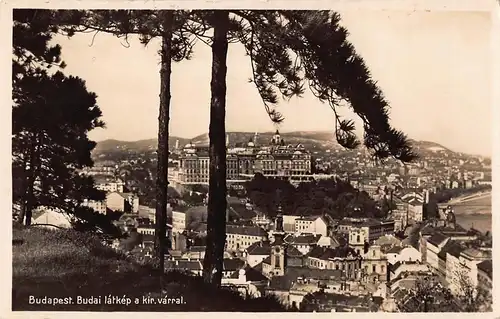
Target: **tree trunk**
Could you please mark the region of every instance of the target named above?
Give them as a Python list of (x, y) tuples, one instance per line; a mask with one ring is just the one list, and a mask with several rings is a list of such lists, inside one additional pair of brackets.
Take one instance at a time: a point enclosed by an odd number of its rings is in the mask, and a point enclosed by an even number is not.
[[(159, 258), (159, 268), (162, 273), (164, 272), (164, 259), (166, 244), (167, 201), (168, 181), (168, 163), (169, 151), (168, 138), (170, 99), (171, 98), (170, 89), (172, 54), (171, 50), (173, 21), (173, 10), (164, 11), (163, 32), (161, 50), (160, 89), (160, 104), (158, 122), (159, 120), (157, 158), (158, 156), (157, 169), (156, 192), (156, 209), (155, 216), (156, 220), (155, 243), (157, 254)], [(163, 289), (163, 276), (161, 276), (161, 285)]]
[(23, 223), (27, 226), (31, 225), (33, 206), (34, 208), (34, 192), (35, 170), (35, 164), (37, 153), (36, 141), (37, 136), (35, 135), (31, 142), (30, 153), (29, 167), (26, 180), (26, 184), (24, 192), (25, 195), (22, 202), (23, 204), (21, 208), (22, 209), (20, 219), (21, 223)]
[(209, 137), (209, 155), (210, 159), (209, 168), (209, 190), (207, 228), (207, 244), (203, 267), (203, 276), (205, 281), (217, 285), (221, 283), (223, 267), (223, 259), (226, 237), (226, 174), (225, 116), (226, 92), (226, 79), (227, 67), (226, 63), (228, 47), (227, 32), (228, 34), (229, 17), (228, 12), (223, 10), (214, 11), (214, 40), (212, 46), (212, 53), (213, 57), (212, 66), (211, 95)]

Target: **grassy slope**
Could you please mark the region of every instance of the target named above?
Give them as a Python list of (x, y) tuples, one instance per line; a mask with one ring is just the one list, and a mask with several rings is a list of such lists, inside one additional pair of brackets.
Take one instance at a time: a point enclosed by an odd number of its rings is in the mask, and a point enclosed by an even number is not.
[(103, 246), (96, 240), (87, 234), (78, 233), (70, 230), (48, 230), (33, 227), (29, 229), (14, 228), (13, 233), (13, 242), (23, 242), (19, 245), (13, 245), (13, 310), (76, 311), (284, 311), (282, 305), (272, 298), (264, 298), (245, 300), (235, 293), (224, 289), (217, 289), (205, 284), (200, 278), (177, 272), (168, 272), (165, 277), (167, 295), (172, 298), (183, 297), (184, 304), (156, 305), (93, 305), (30, 305), (28, 301), (30, 295), (37, 297), (65, 297), (90, 296), (121, 296), (126, 295), (133, 300), (151, 294), (156, 294), (160, 291), (159, 282), (159, 273), (148, 266), (141, 265)]

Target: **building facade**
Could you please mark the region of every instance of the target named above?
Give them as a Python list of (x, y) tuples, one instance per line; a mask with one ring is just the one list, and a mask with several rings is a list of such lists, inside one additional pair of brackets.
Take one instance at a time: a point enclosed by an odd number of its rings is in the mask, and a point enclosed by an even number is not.
[(328, 225), (324, 218), (320, 216), (308, 216), (306, 217), (302, 217), (295, 220), (295, 232), (302, 233), (319, 234), (327, 237), (327, 231)]
[(173, 231), (176, 232), (181, 233), (185, 230), (187, 226), (187, 222), (186, 213), (182, 212), (174, 211), (172, 213), (172, 223)]
[[(312, 178), (311, 171), (312, 167), (311, 154), (304, 146), (300, 144), (296, 145), (286, 144), (280, 135), (278, 130), (268, 145), (257, 146), (255, 138), (247, 143), (246, 147), (228, 148), (226, 160), (226, 175), (228, 180), (245, 180), (253, 177), (256, 173), (260, 173), (267, 177), (279, 178), (298, 181), (306, 181)], [(178, 181), (182, 184), (208, 184), (209, 160), (208, 147), (197, 145), (190, 143), (185, 146), (181, 153), (179, 168)]]
[(253, 226), (244, 226), (226, 225), (226, 251), (244, 251), (249, 248), (252, 244), (267, 240), (268, 235), (267, 232), (263, 229), (259, 227)]
[(97, 201), (85, 199), (82, 205), (91, 208), (95, 211), (101, 214), (105, 215), (107, 210), (107, 206), (106, 201)]

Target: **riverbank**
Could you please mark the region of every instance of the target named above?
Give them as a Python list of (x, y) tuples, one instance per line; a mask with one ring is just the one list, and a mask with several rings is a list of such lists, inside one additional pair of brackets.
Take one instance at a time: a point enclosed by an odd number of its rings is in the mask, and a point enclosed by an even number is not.
[(474, 228), (482, 232), (491, 231), (492, 229), (492, 204), (491, 191), (489, 194), (481, 197), (468, 200), (464, 200), (457, 202), (449, 203), (454, 211), (457, 223), (467, 229)]
[(465, 203), (470, 201), (481, 200), (485, 198), (487, 199), (489, 198), (490, 203), (491, 201), (491, 190), (487, 190), (485, 191), (480, 192), (473, 194), (465, 195), (455, 198), (449, 199), (451, 200), (447, 203), (451, 205), (453, 204), (464, 203)]

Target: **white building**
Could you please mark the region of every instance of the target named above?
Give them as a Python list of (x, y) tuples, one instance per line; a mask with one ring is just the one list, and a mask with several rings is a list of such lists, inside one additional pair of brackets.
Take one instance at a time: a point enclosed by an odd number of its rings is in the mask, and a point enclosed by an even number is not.
[(268, 239), (267, 238), (267, 232), (263, 229), (259, 227), (251, 226), (244, 226), (226, 225), (226, 250), (231, 251), (243, 251), (247, 248), (254, 243)]
[(334, 238), (327, 236), (321, 236), (317, 242), (317, 246), (329, 248), (335, 248), (339, 246), (341, 246), (340, 245), (339, 241), (335, 238)]
[(324, 236), (328, 236), (327, 229), (328, 225), (326, 221), (323, 217), (319, 216), (306, 216), (308, 217), (303, 217), (295, 219), (295, 232), (300, 233), (304, 233), (319, 234)]
[(154, 235), (155, 233), (155, 225), (139, 225), (137, 228), (137, 232), (141, 234), (148, 235)]
[(186, 228), (187, 224), (186, 213), (182, 212), (174, 211), (172, 213), (172, 221), (173, 231), (175, 232), (182, 233)]
[(107, 210), (107, 205), (105, 200), (101, 201), (97, 201), (85, 199), (82, 205), (93, 209), (95, 211), (101, 214), (105, 215)]
[(315, 246), (317, 246), (318, 242), (323, 235), (318, 235), (307, 233), (303, 233), (301, 234), (291, 234), (285, 237), (284, 240), (288, 245), (294, 247), (304, 255), (308, 254)]
[(450, 238), (440, 233), (436, 233), (426, 240), (426, 262), (433, 270), (438, 271), (439, 267), (439, 259), (438, 255), (441, 250), (446, 244), (450, 239)]
[(364, 219), (366, 220), (355, 221), (351, 222), (348, 232), (348, 242), (350, 246), (357, 248), (364, 245), (365, 242), (372, 243), (381, 237), (387, 235), (394, 235), (394, 221), (381, 221), (370, 219)]
[(423, 207), (424, 203), (418, 198), (414, 197), (415, 198), (412, 198), (407, 201), (408, 205), (408, 219), (418, 222), (422, 222), (423, 220)]
[(41, 207), (41, 208), (36, 209), (41, 213), (38, 217), (33, 219), (32, 222), (33, 225), (37, 224), (46, 227), (50, 228), (54, 226), (57, 228), (72, 228), (71, 222), (67, 215), (48, 208)]
[(466, 249), (458, 245), (452, 245), (454, 246), (448, 249), (446, 257), (446, 276), (445, 274), (446, 281), (449, 285), (450, 290), (455, 294), (458, 292), (460, 285), (459, 274), (463, 271), (460, 262), (460, 256), (462, 252)]
[(472, 285), (472, 287), (476, 288), (478, 284), (478, 270), (477, 265), (483, 261), (488, 260), (492, 258), (491, 251), (486, 251), (473, 248), (469, 248), (461, 252), (459, 259), (460, 271), (455, 274), (454, 282), (457, 282), (457, 279), (460, 280), (460, 276), (466, 276), (468, 283)]
[(247, 264), (251, 267), (254, 267), (260, 263), (269, 256), (270, 256), (271, 252), (271, 245), (269, 241), (262, 241), (251, 244), (245, 251), (246, 259)]
[(131, 193), (109, 192), (106, 198), (107, 208), (108, 208), (114, 211), (130, 212), (135, 213), (139, 213), (139, 198), (135, 194)]
[(418, 262), (398, 262), (394, 264), (391, 268), (391, 272), (390, 276), (391, 280), (399, 277), (403, 274), (422, 272), (429, 272), (430, 270), (428, 265), (417, 261)]
[(96, 178), (95, 181), (96, 188), (103, 191), (110, 192), (116, 192), (123, 193), (125, 184), (121, 179), (103, 178)]
[(388, 261), (391, 264), (395, 264), (398, 262), (417, 262), (415, 261), (421, 262), (422, 258), (421, 254), (418, 250), (411, 246), (402, 247), (396, 246), (390, 249), (386, 252)]
[(283, 215), (283, 225), (284, 231), (288, 233), (292, 233), (296, 231), (295, 221), (300, 218), (300, 216), (292, 215)]

